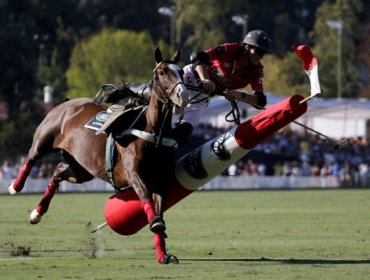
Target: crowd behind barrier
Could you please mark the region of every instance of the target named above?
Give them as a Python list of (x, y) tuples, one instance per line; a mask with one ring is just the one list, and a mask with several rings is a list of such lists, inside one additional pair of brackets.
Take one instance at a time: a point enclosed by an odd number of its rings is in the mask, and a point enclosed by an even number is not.
[[(288, 128), (280, 131), (262, 143), (258, 145), (250, 152), (220, 174), (222, 176), (249, 177), (247, 178), (275, 176), (282, 179), (288, 177), (329, 177), (334, 178), (339, 182), (338, 187), (369, 187), (370, 179), (369, 165), (370, 161), (370, 146), (361, 138), (354, 138), (350, 139), (350, 145), (344, 148), (336, 150), (331, 142), (322, 138), (317, 135), (305, 132), (293, 131)], [(229, 129), (221, 129), (210, 126), (201, 124), (195, 131), (189, 144), (180, 150), (178, 156), (182, 155), (210, 140), (220, 135)], [(34, 166), (29, 177), (35, 179), (43, 179), (51, 177), (60, 158), (54, 156), (42, 161)], [(19, 162), (12, 162), (9, 160), (5, 160), (1, 163), (0, 170), (0, 181), (7, 181), (15, 178), (18, 174), (23, 160), (19, 160)]]
[[(370, 157), (370, 146), (362, 137), (351, 138), (348, 146), (336, 150), (332, 142), (317, 135), (306, 131), (293, 131), (288, 127), (281, 130), (268, 139), (259, 144), (251, 151), (234, 164), (227, 169), (223, 171), (221, 175), (228, 176), (274, 176), (281, 177), (296, 176), (300, 177), (317, 176), (332, 176), (338, 179), (342, 187), (348, 186), (367, 187), (370, 182), (370, 173), (369, 169)], [(208, 125), (200, 125), (195, 132), (194, 135), (201, 138), (198, 142), (204, 142), (221, 135), (226, 129), (218, 129)]]

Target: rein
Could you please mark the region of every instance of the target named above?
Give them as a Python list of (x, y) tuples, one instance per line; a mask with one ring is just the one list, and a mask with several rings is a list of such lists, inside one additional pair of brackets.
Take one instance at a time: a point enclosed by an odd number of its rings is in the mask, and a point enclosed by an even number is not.
[[(231, 110), (225, 115), (225, 121), (230, 122), (232, 122), (237, 125), (240, 125), (240, 113), (239, 108), (237, 103), (234, 99), (233, 101), (229, 101), (231, 106)], [(194, 99), (195, 99), (200, 95), (204, 93), (204, 90), (199, 87), (200, 86), (190, 85), (184, 85), (190, 90), (199, 92), (196, 95), (189, 100), (189, 104)], [(202, 102), (208, 98), (208, 97), (203, 98), (205, 99), (198, 100), (195, 102), (193, 102), (193, 104), (197, 103)], [(225, 98), (225, 93), (223, 92), (221, 93), (216, 93), (217, 95), (224, 96)]]
[[(163, 136), (164, 126), (169, 115), (173, 108), (174, 104), (170, 98), (173, 92), (178, 85), (184, 83), (181, 81), (177, 82), (171, 89), (168, 95), (166, 94), (166, 90), (158, 77), (157, 71), (159, 66), (164, 63), (172, 63), (167, 61), (164, 61), (157, 64), (153, 71), (154, 75), (154, 82), (152, 91), (155, 91), (155, 94), (158, 99), (164, 106), (166, 111), (161, 126), (157, 135), (153, 125), (150, 118), (148, 118), (149, 125), (150, 125), (153, 132), (152, 134), (146, 133), (146, 132), (137, 137), (141, 137), (143, 139), (145, 133), (145, 139), (150, 142), (154, 143), (156, 147), (163, 146), (161, 145), (172, 147), (176, 149), (177, 148), (177, 144), (175, 140), (170, 138), (164, 138)], [(150, 114), (149, 109), (147, 114)], [(156, 91), (156, 88), (160, 89)]]

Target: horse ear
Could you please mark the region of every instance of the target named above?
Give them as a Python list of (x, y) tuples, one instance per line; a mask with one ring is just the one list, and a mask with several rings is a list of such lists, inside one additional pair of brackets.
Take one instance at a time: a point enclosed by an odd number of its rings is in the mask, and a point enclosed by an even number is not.
[(181, 49), (179, 48), (178, 48), (175, 54), (171, 57), (171, 61), (175, 62), (177, 64), (179, 62), (181, 53)]
[(156, 47), (155, 52), (155, 59), (157, 63), (162, 62), (163, 60), (161, 52), (159, 47)]

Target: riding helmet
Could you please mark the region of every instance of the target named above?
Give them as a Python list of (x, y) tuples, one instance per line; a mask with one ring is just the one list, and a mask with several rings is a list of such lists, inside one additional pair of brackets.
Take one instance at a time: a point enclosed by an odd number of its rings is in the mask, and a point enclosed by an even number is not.
[(271, 52), (271, 39), (269, 35), (265, 32), (261, 30), (253, 30), (248, 33), (245, 37), (243, 41), (243, 43), (253, 46), (257, 48), (261, 49), (266, 52), (269, 53)]

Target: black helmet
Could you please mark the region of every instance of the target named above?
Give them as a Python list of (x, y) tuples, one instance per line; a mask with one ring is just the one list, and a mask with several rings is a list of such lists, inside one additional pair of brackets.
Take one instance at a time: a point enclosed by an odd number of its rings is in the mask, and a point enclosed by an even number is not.
[(267, 33), (261, 30), (252, 30), (254, 31), (250, 31), (245, 37), (243, 41), (243, 43), (253, 46), (257, 48), (261, 49), (266, 52), (271, 52), (271, 39)]

